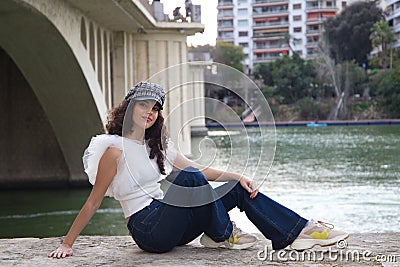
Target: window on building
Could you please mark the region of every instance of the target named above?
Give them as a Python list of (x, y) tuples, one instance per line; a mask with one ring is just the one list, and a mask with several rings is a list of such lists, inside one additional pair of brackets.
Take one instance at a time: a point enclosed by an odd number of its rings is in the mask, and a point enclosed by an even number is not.
[(316, 37), (309, 37), (307, 38), (307, 42), (308, 44), (318, 42), (318, 36)]
[(238, 26), (248, 26), (248, 20), (238, 20)]
[(218, 0), (218, 5), (224, 5), (233, 4), (232, 0)]
[(333, 5), (331, 1), (327, 1), (326, 3), (327, 7), (332, 7)]
[(233, 10), (231, 9), (228, 9), (220, 11), (221, 16), (226, 16), (224, 17), (233, 16)]
[(248, 36), (248, 32), (246, 31), (240, 31), (239, 33), (239, 37), (243, 37)]
[(318, 8), (318, 2), (307, 2), (306, 4), (306, 8), (309, 9), (313, 9)]
[(238, 3), (247, 3), (247, 0), (238, 0)]
[(318, 25), (309, 25), (311, 26), (307, 26), (307, 33), (316, 33), (320, 32), (320, 29)]
[(301, 9), (301, 4), (294, 4), (293, 7), (293, 9), (298, 10), (296, 9)]
[(346, 1), (342, 1), (342, 8), (347, 6), (347, 2)]
[(298, 45), (302, 45), (303, 42), (301, 38), (293, 38), (293, 42), (292, 40), (293, 45), (297, 46)]
[(301, 21), (302, 17), (301, 15), (295, 15), (297, 16), (293, 16), (293, 20), (296, 21)]
[(242, 9), (238, 9), (238, 15), (247, 15), (248, 9), (246, 8), (240, 8)]
[(275, 6), (263, 7), (259, 7), (253, 8), (253, 13), (256, 14), (271, 13), (286, 12), (288, 9), (288, 5), (286, 4), (282, 5)]
[(293, 31), (296, 33), (298, 33), (302, 32), (302, 28), (300, 27), (294, 27)]
[(219, 20), (218, 23), (218, 27), (233, 27), (233, 20)]
[(307, 55), (314, 56), (312, 55), (317, 55), (318, 54), (318, 50), (317, 50), (313, 48), (309, 49), (307, 49)]
[(233, 32), (219, 32), (218, 35), (220, 38), (232, 38), (234, 37)]
[(239, 46), (243, 46), (241, 47), (245, 48), (249, 46), (247, 42), (243, 42), (239, 43)]

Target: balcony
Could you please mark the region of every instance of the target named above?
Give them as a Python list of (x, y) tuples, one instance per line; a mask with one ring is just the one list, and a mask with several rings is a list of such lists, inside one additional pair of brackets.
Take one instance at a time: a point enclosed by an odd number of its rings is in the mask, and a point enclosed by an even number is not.
[(307, 47), (311, 48), (315, 48), (318, 47), (319, 43), (318, 41), (313, 41), (315, 42), (307, 42), (306, 47), (309, 48)]
[(221, 37), (217, 37), (216, 42), (219, 43), (221, 42), (234, 44), (234, 38), (232, 37), (233, 38)]
[(233, 21), (231, 20), (225, 21), (221, 20), (223, 21), (218, 21), (218, 30), (222, 30), (225, 31), (229, 30), (233, 31)]
[(233, 6), (233, 2), (232, 0), (228, 1), (230, 0), (225, 0), (221, 1), (218, 1), (218, 8), (233, 7), (234, 5)]
[(290, 1), (287, 0), (253, 0), (253, 7), (264, 6), (270, 4), (275, 4), (279, 3), (286, 4)]
[(263, 43), (256, 43), (254, 48), (253, 48), (256, 53), (256, 50), (263, 50), (274, 49), (278, 49), (282, 48), (283, 50), (287, 50), (288, 48), (288, 44), (284, 43), (275, 43), (271, 44)]
[(313, 48), (309, 48), (308, 50), (307, 48), (307, 54), (306, 58), (314, 58), (319, 56), (319, 53), (318, 49)]
[(271, 21), (257, 22), (253, 22), (253, 29), (267, 28), (282, 27), (288, 27), (289, 25), (289, 21), (287, 20), (280, 20), (278, 21)]
[(287, 3), (283, 3), (285, 4), (269, 6), (265, 7), (253, 7), (253, 18), (258, 18), (267, 16), (283, 16), (288, 15), (288, 5)]
[(322, 30), (320, 29), (307, 29), (306, 31), (306, 35), (309, 36), (316, 36), (321, 34), (322, 32)]
[(306, 21), (306, 25), (321, 24), (329, 18), (327, 17), (320, 17), (318, 18), (308, 18)]
[(217, 19), (233, 19), (233, 12), (218, 12)]
[(284, 55), (282, 54), (275, 54), (271, 55), (267, 55), (260, 57), (254, 57), (253, 60), (254, 63), (260, 63), (269, 62), (277, 59), (282, 57)]
[(319, 5), (313, 5), (307, 4), (306, 8), (306, 12), (315, 11), (315, 10), (322, 11), (331, 11), (335, 12), (339, 9), (335, 6)]
[(400, 23), (398, 23), (398, 24), (393, 26), (393, 29), (395, 33), (400, 32)]
[(400, 48), (400, 40), (395, 43), (391, 45), (393, 46), (391, 47), (396, 48)]
[(285, 37), (286, 33), (260, 33), (258, 34), (253, 34), (253, 40), (276, 40), (283, 39)]
[(227, 27), (229, 26), (219, 26), (217, 27), (218, 31), (223, 32), (231, 32), (235, 29), (234, 28), (233, 26)]
[(265, 12), (256, 13), (258, 12), (253, 12), (253, 18), (269, 17), (274, 16), (288, 16), (289, 13), (287, 9), (285, 10), (277, 10)]
[(396, 3), (400, 1), (398, 0), (387, 0), (386, 2), (386, 6), (388, 6), (396, 4)]
[(388, 10), (384, 12), (386, 17), (386, 20), (389, 20), (394, 19), (398, 17), (400, 17), (400, 7), (397, 7), (399, 8), (393, 10), (393, 9), (388, 11)]
[(233, 31), (218, 31), (218, 38), (234, 38), (234, 34)]

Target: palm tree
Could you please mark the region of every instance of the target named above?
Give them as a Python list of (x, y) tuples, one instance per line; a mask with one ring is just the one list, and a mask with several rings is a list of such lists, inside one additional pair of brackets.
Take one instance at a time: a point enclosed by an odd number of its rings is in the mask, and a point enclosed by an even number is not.
[(370, 38), (374, 47), (378, 47), (381, 46), (382, 52), (382, 69), (386, 69), (387, 65), (386, 60), (387, 50), (387, 46), (392, 44), (396, 40), (395, 38), (395, 34), (393, 31), (386, 22), (387, 21), (378, 21), (372, 26), (371, 31)]

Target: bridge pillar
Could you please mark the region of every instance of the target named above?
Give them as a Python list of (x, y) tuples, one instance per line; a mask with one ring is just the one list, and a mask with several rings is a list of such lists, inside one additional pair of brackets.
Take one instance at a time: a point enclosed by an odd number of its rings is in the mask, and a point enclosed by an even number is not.
[[(179, 144), (179, 148), (181, 152), (187, 155), (191, 156), (191, 131), (190, 124), (188, 124), (190, 111), (186, 110), (185, 106), (180, 104), (192, 97), (191, 89), (186, 86), (182, 88), (176, 88), (176, 86), (185, 84), (189, 75), (188, 67), (177, 68), (171, 67), (187, 61), (187, 53), (186, 36), (178, 31), (163, 33), (132, 34), (124, 32), (118, 32), (114, 33), (113, 73), (115, 105), (121, 101), (129, 88), (138, 82), (149, 80), (160, 84), (167, 90), (167, 98), (164, 111), (164, 114), (167, 119), (167, 127), (172, 139)], [(185, 110), (175, 112), (170, 118), (169, 114), (173, 107), (181, 107)]]

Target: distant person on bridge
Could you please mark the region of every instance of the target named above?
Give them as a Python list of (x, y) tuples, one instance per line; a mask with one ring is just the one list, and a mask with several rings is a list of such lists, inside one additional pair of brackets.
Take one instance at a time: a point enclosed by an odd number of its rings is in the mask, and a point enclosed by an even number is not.
[(173, 10), (173, 14), (174, 20), (181, 20), (182, 22), (186, 21), (185, 17), (181, 14), (180, 9), (182, 7), (177, 7)]
[(192, 22), (192, 13), (193, 5), (191, 0), (185, 0), (185, 7), (186, 15), (186, 19), (189, 18), (191, 18), (190, 22), (191, 20)]
[[(241, 231), (230, 219), (228, 211), (236, 207), (245, 212), (248, 217), (266, 238), (270, 239), (274, 250), (282, 249), (290, 245), (293, 249), (302, 250), (311, 248), (315, 245), (327, 246), (345, 238), (349, 234), (333, 229), (332, 225), (312, 220), (307, 220), (261, 193), (253, 180), (241, 174), (221, 170), (199, 164), (188, 159), (175, 149), (165, 130), (164, 119), (162, 112), (166, 94), (162, 87), (154, 83), (140, 82), (129, 91), (122, 102), (110, 112), (106, 127), (107, 133), (93, 137), (83, 156), (84, 168), (93, 187), (89, 196), (60, 246), (49, 254), (48, 257), (61, 258), (73, 255), (72, 247), (76, 239), (98, 209), (104, 196), (112, 196), (120, 202), (129, 231), (139, 248), (147, 252), (160, 253), (168, 252), (177, 246), (187, 244), (202, 234), (200, 242), (203, 246), (211, 248), (246, 249), (258, 242), (255, 236)], [(173, 166), (180, 171), (164, 193), (159, 182), (171, 173)], [(209, 181), (228, 182), (214, 189), (210, 186)]]

